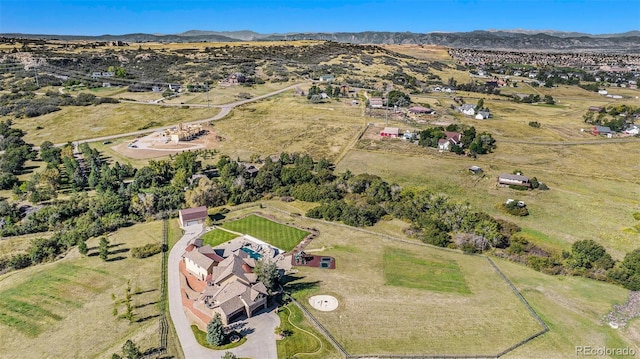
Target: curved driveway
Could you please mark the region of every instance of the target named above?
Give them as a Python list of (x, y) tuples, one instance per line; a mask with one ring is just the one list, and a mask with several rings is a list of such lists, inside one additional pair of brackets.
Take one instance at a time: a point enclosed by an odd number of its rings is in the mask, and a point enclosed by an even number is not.
[[(258, 101), (273, 96), (300, 86), (308, 85), (310, 83), (298, 83), (276, 91), (263, 95), (254, 97), (250, 99), (243, 100), (221, 105), (212, 105), (209, 107), (216, 107), (222, 109), (219, 113), (212, 117), (200, 120), (189, 122), (185, 122), (185, 124), (198, 124), (218, 120), (226, 116), (234, 108), (248, 103)], [(165, 130), (174, 127), (172, 124), (171, 126), (167, 126), (144, 130), (112, 135), (93, 138), (74, 141), (71, 142), (79, 143), (105, 141), (123, 137), (135, 136)], [(158, 104), (139, 102), (134, 102), (137, 104), (144, 104), (152, 106), (185, 106), (181, 104)], [(192, 107), (204, 107), (207, 105), (188, 105)], [(67, 143), (61, 143), (59, 144), (55, 144), (55, 146), (62, 146)]]
[(274, 329), (281, 324), (278, 315), (272, 310), (258, 314), (254, 317), (238, 323), (233, 323), (234, 326), (241, 326), (240, 331), (248, 331), (246, 342), (240, 346), (229, 350), (217, 351), (204, 348), (197, 343), (190, 327), (190, 323), (185, 314), (181, 296), (179, 263), (182, 255), (190, 242), (201, 234), (205, 228), (201, 225), (186, 227), (183, 237), (173, 246), (169, 254), (168, 271), (168, 293), (170, 314), (186, 359), (214, 358), (221, 358), (225, 352), (229, 351), (242, 358), (265, 359), (277, 359), (276, 341)]

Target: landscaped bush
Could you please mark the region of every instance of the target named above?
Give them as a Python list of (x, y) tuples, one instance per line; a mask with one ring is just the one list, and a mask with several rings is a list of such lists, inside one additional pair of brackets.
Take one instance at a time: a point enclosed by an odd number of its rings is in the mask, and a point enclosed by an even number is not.
[(152, 243), (139, 247), (135, 247), (131, 249), (131, 254), (133, 258), (146, 258), (162, 252), (163, 248), (163, 245), (159, 243)]

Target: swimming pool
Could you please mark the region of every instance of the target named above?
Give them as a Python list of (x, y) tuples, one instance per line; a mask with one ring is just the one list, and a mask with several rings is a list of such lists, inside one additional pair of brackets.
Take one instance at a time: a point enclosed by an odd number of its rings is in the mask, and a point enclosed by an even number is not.
[(240, 249), (249, 254), (250, 257), (256, 260), (258, 260), (263, 256), (250, 248), (248, 247), (243, 247)]

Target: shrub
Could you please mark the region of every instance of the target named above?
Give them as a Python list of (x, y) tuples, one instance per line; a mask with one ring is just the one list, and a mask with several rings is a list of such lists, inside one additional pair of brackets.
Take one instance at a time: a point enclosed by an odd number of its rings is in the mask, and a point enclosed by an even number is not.
[(530, 127), (536, 128), (540, 128), (541, 126), (539, 122), (535, 121), (531, 121), (528, 123)]
[(527, 216), (529, 213), (526, 207), (527, 206), (518, 206), (518, 200), (515, 200), (509, 203), (504, 203), (500, 205), (500, 208), (504, 211), (512, 215), (517, 216)]
[(146, 258), (162, 252), (163, 248), (163, 245), (159, 243), (152, 243), (139, 247), (135, 247), (131, 249), (131, 254), (133, 258)]
[(521, 191), (525, 191), (529, 189), (529, 187), (520, 185), (516, 185), (512, 184), (508, 186), (510, 187), (508, 188)]

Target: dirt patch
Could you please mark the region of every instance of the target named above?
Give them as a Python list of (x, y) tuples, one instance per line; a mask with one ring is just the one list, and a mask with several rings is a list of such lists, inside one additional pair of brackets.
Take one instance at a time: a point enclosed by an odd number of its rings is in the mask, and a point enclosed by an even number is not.
[(335, 297), (327, 295), (316, 295), (309, 298), (309, 303), (313, 308), (318, 310), (327, 312), (329, 311), (333, 311), (338, 308), (338, 301)]
[(170, 154), (174, 154), (186, 151), (194, 151), (200, 149), (212, 149), (217, 147), (217, 143), (221, 140), (211, 126), (205, 126), (206, 133), (191, 141), (181, 141), (177, 143), (171, 142), (168, 138), (164, 137), (158, 132), (123, 143), (111, 147), (111, 149), (127, 157), (135, 159), (148, 159), (166, 156)]

